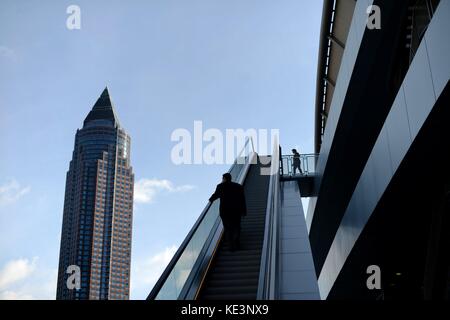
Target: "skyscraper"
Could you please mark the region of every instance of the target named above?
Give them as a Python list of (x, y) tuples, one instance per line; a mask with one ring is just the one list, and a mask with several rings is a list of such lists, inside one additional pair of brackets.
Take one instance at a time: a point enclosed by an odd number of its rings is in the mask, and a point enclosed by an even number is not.
[[(130, 137), (120, 125), (107, 88), (103, 92), (85, 119), (82, 129), (77, 129), (73, 154), (67, 174), (60, 251), (57, 290), (57, 299), (129, 299), (129, 291), (133, 198), (134, 175), (130, 163)], [(68, 277), (72, 274), (68, 266), (80, 267), (80, 289), (70, 289), (67, 285)]]

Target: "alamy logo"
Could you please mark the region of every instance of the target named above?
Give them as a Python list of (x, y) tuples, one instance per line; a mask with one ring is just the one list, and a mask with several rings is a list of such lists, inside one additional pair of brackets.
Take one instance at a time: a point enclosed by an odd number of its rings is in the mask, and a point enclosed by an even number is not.
[(375, 5), (371, 5), (367, 7), (366, 12), (368, 16), (367, 17), (367, 22), (366, 24), (368, 29), (371, 30), (377, 29), (377, 30), (381, 29), (381, 10), (379, 6)]
[(366, 284), (368, 289), (370, 290), (377, 289), (381, 289), (381, 271), (379, 266), (375, 265), (371, 265), (367, 267), (366, 273), (371, 275), (367, 278)]
[[(176, 165), (205, 164), (209, 165), (218, 164), (233, 164), (235, 160), (242, 165), (253, 150), (261, 155), (272, 154), (272, 146), (278, 145), (279, 129), (227, 129), (223, 131), (216, 128), (209, 128), (204, 130), (202, 121), (194, 121), (193, 133), (184, 128), (178, 128), (173, 131), (171, 135), (171, 141), (176, 142), (171, 151), (171, 161)], [(250, 138), (251, 143), (247, 143)]]
[(68, 289), (71, 290), (75, 289), (78, 290), (81, 288), (81, 281), (80, 283), (81, 274), (80, 267), (76, 265), (71, 265), (67, 267), (66, 273), (69, 274), (66, 284)]
[(66, 27), (70, 30), (72, 30), (77, 29), (77, 30), (81, 29), (81, 10), (79, 6), (75, 5), (71, 5), (66, 9), (66, 13), (69, 14), (66, 21)]

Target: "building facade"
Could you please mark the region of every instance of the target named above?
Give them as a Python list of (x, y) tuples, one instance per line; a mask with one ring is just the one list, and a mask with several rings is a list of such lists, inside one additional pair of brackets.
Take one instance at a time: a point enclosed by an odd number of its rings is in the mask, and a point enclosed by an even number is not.
[[(314, 190), (307, 213), (307, 225), (320, 292), (322, 299), (449, 299), (450, 280), (449, 265), (450, 255), (449, 237), (450, 169), (450, 134), (449, 130), (450, 78), (450, 0), (406, 0), (402, 1), (374, 0), (324, 0), (317, 81), (315, 149), (319, 154)], [(367, 285), (368, 278), (376, 273), (381, 276), (380, 286), (374, 288)]]
[[(120, 125), (107, 88), (103, 92), (84, 121), (83, 128), (77, 130), (73, 154), (67, 174), (60, 251), (57, 290), (57, 299), (110, 299), (125, 300), (129, 299), (131, 246), (132, 232), (134, 176), (130, 162), (130, 137)], [(73, 273), (68, 268), (75, 265), (80, 272), (80, 288), (70, 288), (66, 282)]]

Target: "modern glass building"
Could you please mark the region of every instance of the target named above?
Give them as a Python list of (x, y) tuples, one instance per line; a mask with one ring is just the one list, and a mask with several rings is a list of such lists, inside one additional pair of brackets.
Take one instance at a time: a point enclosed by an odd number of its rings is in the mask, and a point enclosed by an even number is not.
[[(129, 290), (133, 204), (134, 177), (130, 163), (130, 137), (120, 125), (107, 88), (103, 92), (84, 121), (83, 128), (77, 131), (72, 159), (67, 173), (57, 287), (57, 299), (129, 299)], [(69, 289), (67, 285), (68, 278), (73, 272), (67, 272), (70, 265), (80, 267), (80, 289)]]
[[(314, 190), (307, 213), (307, 223), (321, 299), (448, 299), (450, 286), (449, 262), (450, 144), (450, 58), (450, 0), (404, 0), (400, 1), (376, 0), (324, 0), (317, 81), (315, 146), (318, 157)], [(367, 280), (374, 272), (373, 266), (378, 269), (381, 280), (379, 289), (368, 289)]]

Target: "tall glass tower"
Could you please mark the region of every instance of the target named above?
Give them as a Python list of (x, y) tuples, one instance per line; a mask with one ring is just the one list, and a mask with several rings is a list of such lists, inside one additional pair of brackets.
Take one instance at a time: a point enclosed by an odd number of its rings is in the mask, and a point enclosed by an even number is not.
[[(130, 137), (120, 125), (107, 88), (103, 92), (84, 121), (83, 128), (77, 130), (73, 154), (67, 174), (60, 251), (57, 290), (57, 299), (129, 299), (133, 198), (134, 175), (130, 163)], [(80, 280), (79, 290), (67, 285), (67, 280), (76, 274), (73, 270), (79, 270)]]

